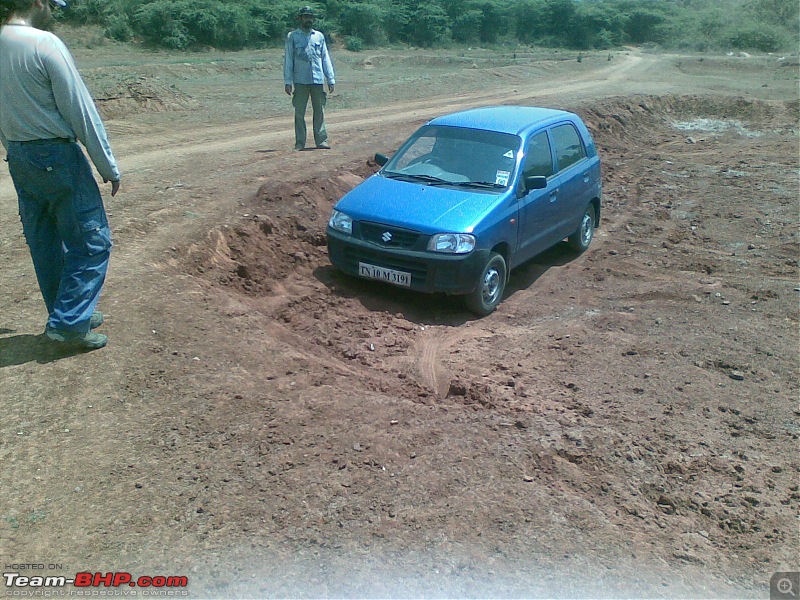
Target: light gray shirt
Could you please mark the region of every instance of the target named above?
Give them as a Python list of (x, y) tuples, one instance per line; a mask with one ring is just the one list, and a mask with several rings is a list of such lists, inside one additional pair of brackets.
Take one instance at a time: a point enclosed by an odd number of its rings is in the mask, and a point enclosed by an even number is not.
[(115, 181), (120, 179), (120, 173), (110, 147), (102, 120), (66, 46), (54, 34), (24, 25), (5, 25), (0, 30), (0, 140), (7, 149), (7, 141), (23, 141), (54, 138), (70, 138), (80, 140), (104, 180)]
[(333, 66), (327, 47), (324, 34), (313, 29), (308, 33), (298, 29), (288, 33), (285, 44), (284, 69), (284, 85), (301, 84), (324, 84), (326, 79), (329, 85), (335, 85), (335, 78)]

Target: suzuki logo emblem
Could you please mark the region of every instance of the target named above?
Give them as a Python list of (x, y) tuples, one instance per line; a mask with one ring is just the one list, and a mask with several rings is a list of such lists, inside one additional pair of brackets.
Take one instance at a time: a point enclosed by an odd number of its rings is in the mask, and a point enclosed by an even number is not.
[(391, 241), (393, 237), (391, 233), (387, 231), (382, 234), (381, 238), (385, 244)]

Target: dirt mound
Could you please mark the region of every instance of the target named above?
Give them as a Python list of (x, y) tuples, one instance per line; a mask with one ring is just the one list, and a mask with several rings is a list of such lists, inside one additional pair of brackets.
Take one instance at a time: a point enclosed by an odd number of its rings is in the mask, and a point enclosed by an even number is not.
[(595, 104), (583, 110), (578, 111), (596, 137), (604, 142), (623, 136), (645, 135), (677, 120), (685, 120), (697, 118), (711, 118), (743, 121), (753, 128), (779, 129), (796, 128), (800, 113), (797, 102), (769, 102), (752, 100), (740, 97), (734, 98), (710, 96), (686, 95), (682, 96), (649, 96), (614, 98)]
[(88, 84), (92, 90), (96, 104), (103, 118), (110, 119), (123, 117), (144, 112), (160, 112), (185, 110), (197, 105), (196, 101), (173, 85), (168, 85), (151, 76), (139, 75), (111, 75), (107, 74), (95, 75)]
[(360, 183), (365, 176), (377, 170), (377, 165), (369, 161), (335, 177), (302, 186), (274, 183), (264, 183), (250, 200), (250, 213), (241, 221), (208, 232), (207, 239), (186, 249), (184, 258), (193, 265), (189, 268), (220, 285), (254, 296), (272, 292), (280, 282), (298, 269), (307, 272), (325, 263), (325, 228), (332, 205), (345, 193)]

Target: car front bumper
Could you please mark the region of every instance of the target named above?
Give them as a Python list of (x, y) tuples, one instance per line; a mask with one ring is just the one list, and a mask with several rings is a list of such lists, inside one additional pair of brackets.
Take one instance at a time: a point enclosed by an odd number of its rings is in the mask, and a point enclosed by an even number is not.
[(430, 293), (439, 292), (451, 294), (468, 294), (476, 289), (480, 275), (488, 260), (489, 250), (475, 250), (465, 255), (440, 254), (427, 251), (387, 248), (340, 233), (328, 226), (327, 231), (328, 250), (330, 262), (344, 273), (359, 277), (359, 262), (387, 269), (411, 274), (411, 284), (408, 289)]

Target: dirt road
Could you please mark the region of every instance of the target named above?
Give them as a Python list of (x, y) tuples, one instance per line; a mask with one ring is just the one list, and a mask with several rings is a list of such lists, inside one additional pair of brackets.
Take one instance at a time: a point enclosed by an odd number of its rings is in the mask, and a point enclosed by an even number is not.
[[(116, 245), (103, 302), (110, 346), (88, 354), (61, 356), (41, 339), (45, 317), (17, 216), (8, 172), (0, 173), (0, 307), (1, 444), (0, 545), (6, 565), (45, 564), (47, 574), (122, 570), (137, 575), (186, 575), (190, 597), (767, 597), (772, 574), (798, 570), (798, 284), (796, 67), (787, 80), (771, 56), (749, 63), (628, 52), (578, 74), (560, 70), (545, 81), (515, 78), (512, 70), (474, 70), (474, 87), (456, 95), (411, 85), (408, 98), (382, 98), (379, 106), (328, 111), (334, 150), (293, 153), (289, 113), (222, 126), (210, 120), (190, 131), (170, 127), (168, 114), (159, 126), (143, 131), (134, 116), (108, 122), (125, 177), (121, 195), (107, 201)], [(559, 246), (515, 271), (499, 311), (477, 321), (448, 297), (426, 297), (341, 277), (327, 263), (323, 230), (333, 202), (375, 168), (367, 160), (377, 151), (389, 152), (429, 117), (463, 107), (510, 102), (564, 107), (579, 112), (591, 127), (604, 160), (604, 220), (591, 249), (580, 257)]]

